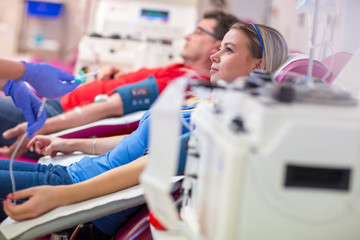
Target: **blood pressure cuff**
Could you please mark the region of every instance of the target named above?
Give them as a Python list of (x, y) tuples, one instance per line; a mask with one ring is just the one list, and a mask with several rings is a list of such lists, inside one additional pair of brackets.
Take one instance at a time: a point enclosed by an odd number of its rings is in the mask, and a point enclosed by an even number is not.
[(149, 109), (151, 105), (159, 95), (159, 91), (155, 77), (151, 76), (139, 82), (127, 85), (120, 87), (115, 90), (120, 96), (122, 98), (124, 114), (130, 113), (138, 111), (145, 110)]

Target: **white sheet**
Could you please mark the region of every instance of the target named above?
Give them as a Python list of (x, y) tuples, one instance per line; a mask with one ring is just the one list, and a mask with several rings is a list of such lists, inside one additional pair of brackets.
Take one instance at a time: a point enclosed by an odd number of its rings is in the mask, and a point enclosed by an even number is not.
[(57, 164), (65, 166), (67, 166), (74, 162), (76, 162), (82, 159), (83, 157), (88, 156), (93, 157), (98, 155), (94, 155), (84, 154), (81, 152), (75, 152), (72, 154), (68, 154), (66, 155), (60, 154), (54, 157), (48, 156), (41, 157), (38, 161), (38, 163), (45, 164), (47, 165), (51, 163), (53, 164)]

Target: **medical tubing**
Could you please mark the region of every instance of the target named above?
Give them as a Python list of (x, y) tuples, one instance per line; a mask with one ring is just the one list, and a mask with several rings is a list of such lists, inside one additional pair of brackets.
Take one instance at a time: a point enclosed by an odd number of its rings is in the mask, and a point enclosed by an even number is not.
[(99, 73), (101, 71), (97, 70), (83, 75), (80, 77), (88, 77), (93, 76)]
[(93, 76), (99, 73), (101, 71), (98, 70), (85, 74), (79, 76), (81, 77), (75, 78), (75, 81), (85, 82), (88, 77)]
[[(22, 136), (14, 151), (11, 156), (10, 160), (9, 169), (10, 176), (12, 188), (13, 193), (17, 192), (16, 191), (15, 178), (14, 179), (13, 168), (13, 164), (15, 156), (18, 151), (19, 148), (22, 144), (24, 140), (27, 135), (27, 132), (25, 132)], [(44, 109), (46, 101), (46, 97), (42, 98), (42, 103), (39, 109), (39, 111), (37, 115), (37, 120), (40, 117)], [(15, 200), (14, 202), (16, 202)]]
[(42, 103), (39, 109), (39, 111), (37, 115), (37, 119), (36, 119), (37, 121), (40, 117), (44, 109), (46, 101), (46, 99), (44, 96), (42, 99)]
[(180, 122), (182, 123), (185, 128), (189, 130), (189, 132), (193, 132), (194, 128), (194, 126), (187, 122), (182, 114), (180, 114), (179, 119), (180, 117)]
[(13, 172), (13, 166), (14, 158), (25, 137), (27, 136), (27, 132), (25, 132), (22, 136), (13, 153), (12, 154), (10, 161), (9, 170), (13, 193), (17, 192), (16, 191), (15, 182), (15, 180)]
[(335, 62), (334, 55), (334, 51), (332, 47), (329, 43), (321, 43), (323, 44), (319, 44), (323, 46), (323, 48), (328, 48), (330, 51), (331, 61), (329, 66), (325, 65), (327, 64), (322, 64), (326, 67), (327, 71), (321, 79), (321, 80), (325, 82), (327, 78), (331, 75), (332, 71), (331, 70), (333, 67)]

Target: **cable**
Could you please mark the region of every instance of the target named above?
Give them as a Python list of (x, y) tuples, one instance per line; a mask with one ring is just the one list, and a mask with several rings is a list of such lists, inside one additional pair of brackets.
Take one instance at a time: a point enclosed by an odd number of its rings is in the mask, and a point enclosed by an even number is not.
[(142, 227), (145, 223), (149, 222), (149, 217), (147, 216), (142, 219), (134, 226), (132, 228), (125, 236), (123, 239), (126, 240), (130, 239), (132, 234), (138, 230), (142, 229), (139, 227)]
[(83, 224), (81, 224), (77, 225), (77, 226), (73, 232), (69, 240), (74, 240), (82, 227), (83, 227)]

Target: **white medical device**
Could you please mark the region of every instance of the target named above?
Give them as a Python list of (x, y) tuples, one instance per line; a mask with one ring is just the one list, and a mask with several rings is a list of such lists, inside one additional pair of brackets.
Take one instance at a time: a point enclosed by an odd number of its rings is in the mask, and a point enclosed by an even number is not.
[[(192, 118), (195, 128), (190, 139), (185, 175), (183, 203), (178, 220), (178, 225), (166, 231), (154, 231), (154, 239), (171, 239), (175, 236), (179, 239), (238, 239), (242, 240), (279, 239), (359, 239), (360, 229), (356, 226), (360, 225), (360, 150), (360, 113), (357, 101), (347, 93), (324, 84), (316, 84), (311, 88), (307, 84), (291, 86), (276, 84), (267, 84), (255, 90), (239, 91), (229, 86), (216, 90), (217, 94), (212, 103), (200, 103)], [(166, 227), (168, 222), (162, 222)]]
[(360, 222), (360, 184), (359, 180), (360, 156), (358, 149), (360, 142), (360, 107), (352, 105), (353, 100), (349, 99), (348, 106), (322, 105), (314, 103), (279, 103), (268, 97), (257, 97), (240, 93), (227, 93), (229, 98), (221, 114), (214, 112), (214, 106), (202, 106), (194, 117), (199, 154), (196, 191), (191, 193), (194, 205), (189, 208), (196, 214), (201, 236), (205, 236), (209, 239), (250, 239), (254, 240), (267, 239), (358, 239), (360, 232), (357, 226)]
[(84, 67), (95, 69), (108, 64), (117, 66), (126, 71), (135, 70), (143, 66), (150, 67), (162, 66), (177, 61), (182, 61), (180, 55), (184, 42), (184, 36), (194, 30), (196, 26), (197, 16), (197, 0), (174, 0), (170, 1), (158, 0), (95, 0), (92, 7), (87, 35), (82, 38), (79, 44), (79, 50), (77, 62), (75, 68), (75, 73)]

